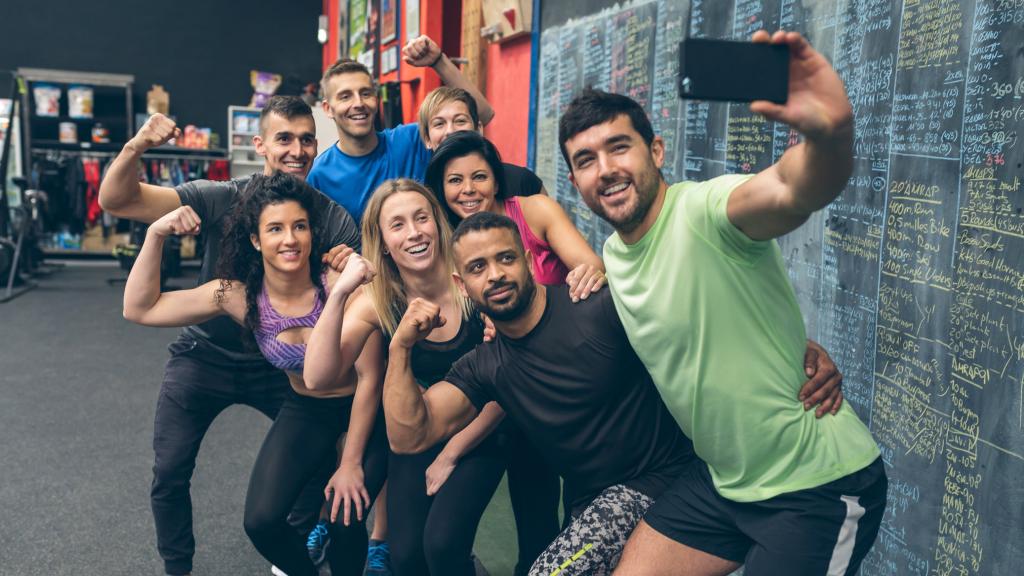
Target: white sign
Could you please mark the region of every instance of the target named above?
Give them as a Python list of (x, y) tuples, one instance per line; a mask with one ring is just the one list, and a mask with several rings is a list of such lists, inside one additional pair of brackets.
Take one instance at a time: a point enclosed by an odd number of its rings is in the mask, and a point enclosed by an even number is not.
[(397, 44), (385, 50), (381, 53), (381, 74), (386, 74), (395, 70), (398, 68), (399, 48)]
[(375, 75), (374, 66), (374, 55), (375, 51), (372, 49), (368, 49), (363, 52), (357, 57), (357, 61), (363, 64), (371, 72), (371, 76)]
[(420, 0), (405, 0), (405, 14), (406, 36), (406, 42), (413, 40), (420, 36)]

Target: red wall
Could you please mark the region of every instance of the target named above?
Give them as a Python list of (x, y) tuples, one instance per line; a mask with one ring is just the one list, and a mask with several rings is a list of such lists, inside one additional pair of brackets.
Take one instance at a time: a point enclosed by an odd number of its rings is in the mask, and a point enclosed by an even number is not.
[[(526, 165), (529, 110), (531, 39), (528, 35), (498, 44), (491, 44), (487, 51), (487, 80), (486, 95), (496, 112), (495, 119), (485, 128), (485, 134), (499, 149), (505, 161), (521, 165)], [(459, 56), (458, 47), (461, 43), (461, 0), (420, 0), (420, 31), (437, 41), (450, 56)], [(429, 70), (411, 67), (400, 61), (399, 71), (378, 77), (381, 82), (394, 81), (400, 77), (402, 82), (403, 114), (406, 122), (415, 122), (418, 107), (424, 96), (440, 84), (437, 74)], [(324, 0), (324, 12), (329, 17), (329, 39), (323, 50), (323, 68), (325, 69), (337, 59), (339, 3), (348, 0)], [(398, 39), (383, 48), (403, 44), (406, 30), (404, 4), (403, 0), (399, 4), (400, 29)]]
[(527, 35), (498, 44), (492, 44), (488, 47), (487, 78), (487, 88), (486, 95), (496, 112), (495, 118), (485, 129), (485, 135), (498, 147), (504, 161), (522, 166), (526, 166), (529, 113), (530, 73), (531, 55), (531, 37)]
[(322, 71), (325, 71), (338, 57), (338, 33), (339, 1), (348, 1), (346, 0), (322, 0), (323, 4), (322, 13), (328, 15), (328, 42), (322, 46)]

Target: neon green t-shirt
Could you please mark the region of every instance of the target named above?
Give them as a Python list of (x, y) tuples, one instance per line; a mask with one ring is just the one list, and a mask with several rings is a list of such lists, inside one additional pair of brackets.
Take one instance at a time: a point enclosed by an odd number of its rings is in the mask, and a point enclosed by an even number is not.
[(662, 211), (651, 229), (635, 245), (626, 245), (616, 233), (604, 245), (604, 260), (616, 308), (633, 347), (650, 372), (668, 408), (709, 467), (716, 487), (723, 497), (740, 502), (761, 501), (780, 494), (819, 486), (864, 468), (879, 456), (879, 450), (868, 429), (845, 403), (837, 415), (815, 419), (814, 410), (805, 411), (797, 395), (806, 378), (803, 367), (806, 339), (804, 323), (776, 241), (753, 241), (727, 220), (726, 205), (730, 193), (748, 177), (725, 176), (702, 182), (685, 182), (669, 187)]

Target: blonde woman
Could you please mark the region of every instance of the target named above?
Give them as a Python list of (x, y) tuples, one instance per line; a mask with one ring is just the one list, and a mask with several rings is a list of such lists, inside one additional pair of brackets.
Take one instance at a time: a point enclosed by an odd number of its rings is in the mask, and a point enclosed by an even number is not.
[[(438, 328), (413, 352), (413, 373), (425, 385), (442, 379), (452, 363), (483, 340), (483, 324), (452, 281), (451, 231), (442, 208), (431, 192), (411, 179), (397, 179), (384, 182), (370, 198), (362, 221), (363, 256), (352, 255), (328, 299), (308, 342), (304, 373), (305, 385), (312, 390), (330, 390), (351, 377), (355, 362), (370, 336), (378, 332), (390, 339), (412, 297), (428, 298), (439, 304), (447, 322)], [(388, 518), (392, 568), (396, 575), (474, 575), (471, 548), (479, 521), (505, 470), (505, 460), (492, 433), (505, 414), (492, 402), (460, 433), (420, 454), (390, 454), (388, 466)], [(330, 485), (347, 510), (352, 505), (360, 512), (370, 501), (351, 487), (357, 483), (341, 476), (340, 469)]]

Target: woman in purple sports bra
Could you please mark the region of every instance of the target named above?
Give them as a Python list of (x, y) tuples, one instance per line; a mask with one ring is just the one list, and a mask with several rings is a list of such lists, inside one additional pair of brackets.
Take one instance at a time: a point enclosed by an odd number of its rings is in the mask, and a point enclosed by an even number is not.
[(496, 147), (478, 132), (462, 131), (448, 135), (435, 152), (427, 168), (425, 182), (443, 204), (453, 229), (463, 219), (474, 213), (488, 211), (507, 216), (517, 223), (526, 250), (531, 253), (533, 274), (536, 281), (546, 285), (570, 284), (573, 299), (585, 298), (605, 284), (604, 265), (556, 201), (548, 196), (538, 195), (523, 197), (507, 195), (503, 192), (504, 172), (502, 161)]
[(202, 225), (193, 209), (185, 205), (153, 223), (128, 279), (124, 296), (124, 317), (136, 323), (151, 326), (187, 326), (224, 314), (253, 331), (257, 346), (270, 363), (286, 372), (292, 387), (262, 445), (253, 470), (246, 499), (245, 530), (262, 556), (291, 576), (318, 573), (299, 532), (287, 523), (288, 514), (304, 488), (318, 475), (329, 475), (339, 462), (338, 439), (348, 433), (340, 459), (342, 472), (361, 501), (328, 528), (332, 540), (325, 556), (334, 575), (362, 575), (367, 551), (367, 535), (363, 521), (363, 506), (368, 507), (382, 487), (387, 473), (387, 440), (379, 414), (383, 371), (382, 341), (372, 334), (348, 373), (329, 391), (311, 392), (302, 381), (306, 343), (328, 297), (328, 288), (339, 276), (332, 271), (322, 273), (319, 221), (314, 206), (315, 190), (295, 177), (277, 173), (270, 176), (254, 175), (228, 221), (215, 280), (189, 290), (160, 293), (160, 264), (163, 241), (169, 235), (197, 235)]

